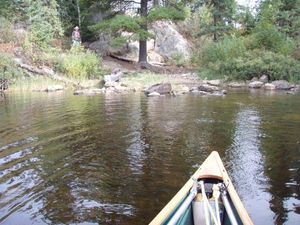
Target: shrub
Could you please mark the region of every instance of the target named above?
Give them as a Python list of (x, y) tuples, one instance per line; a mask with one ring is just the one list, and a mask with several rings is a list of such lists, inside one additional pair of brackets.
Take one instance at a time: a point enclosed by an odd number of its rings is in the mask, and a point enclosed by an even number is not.
[(250, 47), (253, 49), (256, 48), (260, 48), (265, 49), (269, 51), (274, 51), (274, 52), (286, 55), (290, 54), (293, 50), (295, 46), (294, 42), (289, 38), (285, 37), (282, 33), (280, 33), (274, 25), (266, 23), (267, 24), (260, 24), (255, 30), (253, 34), (252, 42)]
[(99, 78), (100, 75), (101, 77), (101, 69), (100, 71), (101, 60), (97, 55), (89, 51), (85, 52), (80, 48), (72, 48), (69, 52), (63, 55), (56, 55), (55, 59), (53, 60), (56, 67), (60, 72), (64, 73), (68, 76), (72, 78), (89, 78), (87, 79), (95, 78)]
[(203, 53), (202, 59), (203, 57), (202, 63), (206, 64), (207, 63), (211, 62), (215, 62), (219, 60), (221, 61), (225, 61), (231, 59), (245, 55), (246, 49), (242, 38), (236, 38), (232, 37), (234, 38), (226, 38), (223, 40), (219, 42), (210, 44), (205, 48), (204, 49), (202, 55)]
[(7, 43), (15, 40), (15, 35), (13, 31), (13, 26), (11, 22), (6, 19), (2, 17), (0, 17), (0, 43)]
[(32, 1), (34, 0), (26, 0), (29, 6), (26, 10), (26, 14), (28, 18), (29, 28), (30, 28), (29, 37), (29, 41), (35, 45), (39, 47), (44, 47), (51, 42), (50, 41), (57, 37), (61, 37), (63, 33), (62, 27), (57, 9), (57, 5), (56, 1), (50, 0), (46, 2), (39, 0)]
[(229, 79), (248, 80), (252, 79), (254, 77), (259, 77), (264, 74), (268, 75), (271, 80), (278, 80), (282, 79), (287, 80), (294, 82), (300, 81), (300, 62), (296, 60), (291, 57), (276, 53), (267, 51), (255, 50), (247, 52), (244, 56), (224, 61), (218, 61), (213, 64), (209, 64), (205, 70), (200, 73), (203, 76), (208, 74), (211, 76), (224, 77), (228, 77)]
[(21, 69), (18, 68), (12, 60), (10, 56), (6, 54), (0, 54), (0, 79), (10, 79), (20, 77), (24, 75)]
[(187, 63), (183, 54), (179, 52), (172, 54), (171, 63), (177, 66), (183, 66)]

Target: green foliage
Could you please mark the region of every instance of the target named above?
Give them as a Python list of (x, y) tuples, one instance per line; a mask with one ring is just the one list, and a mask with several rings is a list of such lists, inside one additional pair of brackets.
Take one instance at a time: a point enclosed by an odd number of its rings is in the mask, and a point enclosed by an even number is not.
[(209, 0), (206, 4), (205, 3), (201, 9), (203, 12), (203, 16), (201, 17), (200, 24), (201, 31), (198, 34), (198, 36), (207, 35), (213, 35), (214, 41), (216, 41), (220, 39), (230, 32), (233, 28), (233, 23), (236, 12), (236, 4), (234, 0)]
[(28, 8), (26, 8), (26, 13), (28, 20), (30, 31), (29, 36), (29, 40), (37, 46), (40, 47), (45, 47), (51, 41), (55, 38), (62, 36), (62, 28), (57, 9), (57, 4), (55, 0), (51, 0), (46, 3), (41, 0), (26, 0), (27, 5), (28, 3)]
[(140, 25), (138, 23), (136, 19), (126, 15), (118, 15), (113, 18), (108, 20), (106, 20), (95, 25), (90, 27), (91, 30), (96, 31), (100, 30), (100, 32), (106, 31), (112, 33), (120, 32), (124, 31), (128, 32), (132, 32), (132, 33), (137, 31), (140, 29)]
[(242, 35), (249, 35), (255, 27), (256, 25), (256, 21), (255, 17), (251, 12), (250, 8), (248, 7), (239, 6), (239, 11), (236, 17), (238, 23), (241, 24), (242, 28), (240, 31)]
[(0, 79), (10, 79), (20, 77), (24, 75), (21, 69), (18, 68), (15, 64), (10, 56), (6, 54), (1, 53), (0, 56)]
[(72, 78), (80, 79), (82, 78), (86, 79), (99, 78), (101, 75), (101, 69), (100, 67), (101, 63), (101, 59), (95, 54), (89, 51), (85, 51), (80, 47), (73, 47), (70, 51), (64, 54), (54, 53), (50, 59), (53, 63), (57, 70), (63, 73)]
[(255, 77), (259, 77), (264, 74), (268, 75), (271, 80), (278, 80), (282, 79), (292, 81), (300, 81), (300, 62), (290, 57), (284, 55), (267, 51), (255, 50), (253, 51), (248, 51), (242, 56), (223, 61), (219, 60), (215, 62), (209, 62), (204, 70), (200, 72), (201, 77), (209, 76), (212, 77), (220, 77), (227, 78), (235, 80), (249, 80)]
[(175, 65), (178, 66), (184, 66), (186, 63), (185, 59), (182, 53), (178, 52), (179, 53), (174, 53), (172, 56), (171, 62)]
[(264, 74), (267, 74), (271, 80), (284, 79), (292, 81), (296, 81), (300, 80), (300, 62), (285, 54), (287, 52), (283, 51), (274, 52), (263, 50), (266, 48), (259, 48), (252, 50), (253, 46), (253, 42), (257, 43), (256, 36), (251, 37), (253, 38), (226, 38), (222, 41), (210, 44), (203, 50), (202, 57), (200, 60), (201, 68), (200, 76), (203, 78), (211, 78), (213, 77), (243, 80), (249, 80), (254, 77), (258, 77)]
[(246, 51), (246, 48), (244, 44), (244, 39), (240, 38), (236, 38), (232, 37), (234, 38), (226, 38), (220, 42), (214, 43), (209, 44), (203, 51), (202, 62), (204, 64), (210, 63), (218, 61), (225, 61), (245, 55)]
[(15, 35), (13, 31), (13, 27), (12, 23), (3, 17), (0, 17), (0, 43), (7, 43), (15, 40)]
[(295, 46), (293, 41), (285, 36), (277, 30), (275, 26), (269, 23), (260, 23), (255, 29), (253, 35), (254, 35), (253, 44), (253, 48), (263, 48), (267, 50), (272, 51), (286, 55), (290, 54), (294, 48)]
[(186, 8), (164, 7), (154, 7), (149, 13), (147, 17), (147, 21), (150, 22), (152, 22), (160, 20), (169, 20), (178, 21), (183, 20), (187, 17), (187, 13), (189, 13), (184, 9)]

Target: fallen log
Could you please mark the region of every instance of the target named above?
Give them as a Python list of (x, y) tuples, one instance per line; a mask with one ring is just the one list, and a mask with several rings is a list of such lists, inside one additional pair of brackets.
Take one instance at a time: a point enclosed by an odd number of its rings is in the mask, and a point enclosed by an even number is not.
[(67, 78), (61, 76), (57, 74), (51, 69), (46, 67), (38, 68), (27, 64), (21, 63), (17, 63), (18, 66), (23, 69), (30, 73), (46, 76), (50, 78), (55, 80), (60, 81), (66, 84), (70, 84), (76, 87), (81, 87), (81, 85), (80, 84), (73, 81)]

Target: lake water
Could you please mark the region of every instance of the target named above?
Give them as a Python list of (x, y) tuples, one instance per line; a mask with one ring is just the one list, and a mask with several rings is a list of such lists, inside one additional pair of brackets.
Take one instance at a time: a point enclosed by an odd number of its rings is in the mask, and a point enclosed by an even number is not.
[(0, 224), (147, 224), (173, 196), (213, 150), (218, 151), (244, 204), (255, 224), (300, 224), (300, 95), (288, 95), (284, 93), (237, 91), (230, 91), (226, 97), (207, 97), (186, 95), (175, 97), (157, 97), (147, 98), (142, 94), (83, 96), (74, 96), (70, 93), (12, 93), (0, 98)]

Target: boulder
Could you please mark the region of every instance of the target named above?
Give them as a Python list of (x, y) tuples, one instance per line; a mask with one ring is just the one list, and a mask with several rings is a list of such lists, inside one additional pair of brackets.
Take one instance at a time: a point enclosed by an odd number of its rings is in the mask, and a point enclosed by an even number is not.
[(268, 90), (275, 90), (276, 88), (276, 86), (275, 85), (270, 83), (266, 83), (264, 86), (265, 89)]
[(223, 95), (226, 95), (228, 93), (227, 90), (225, 90), (225, 89), (221, 91)]
[(201, 91), (197, 89), (193, 89), (189, 91), (193, 94), (200, 95), (207, 95), (210, 93), (203, 91)]
[(188, 93), (190, 90), (188, 86), (182, 84), (180, 85), (176, 85), (175, 88), (174, 86), (172, 90), (174, 95), (178, 95)]
[(276, 80), (278, 81), (273, 81), (272, 84), (275, 85), (275, 89), (280, 90), (288, 90), (292, 88), (292, 87), (287, 81), (283, 80)]
[(209, 80), (205, 82), (208, 84), (214, 86), (220, 86), (221, 84), (221, 80)]
[[(112, 50), (112, 48), (110, 46), (110, 37), (106, 35), (100, 35), (98, 40), (89, 44), (88, 48), (103, 56), (109, 55), (110, 54), (110, 50)], [(122, 48), (123, 50), (124, 52), (124, 48)]]
[(156, 92), (152, 92), (147, 95), (147, 96), (151, 97), (152, 96), (160, 96), (160, 93)]
[(159, 83), (161, 84), (157, 84), (153, 85), (147, 89), (145, 90), (145, 94), (148, 95), (151, 93), (156, 92), (160, 94), (161, 95), (170, 94), (172, 90), (172, 87), (170, 83)]
[(105, 75), (104, 78), (105, 83), (110, 82), (118, 82), (121, 78), (121, 77), (123, 74), (124, 73), (120, 70), (122, 69), (116, 68), (112, 71), (111, 75)]
[(251, 82), (258, 81), (258, 77), (253, 77), (251, 80)]
[(148, 61), (152, 64), (161, 64), (165, 62), (164, 58), (159, 54), (153, 51), (149, 51), (151, 52), (148, 52)]
[(264, 83), (268, 83), (268, 79), (269, 80), (267, 75), (263, 75), (259, 78), (259, 82), (260, 81)]
[(206, 84), (201, 84), (203, 85), (198, 86), (198, 90), (200, 91), (209, 92), (219, 91), (219, 88), (218, 87)]
[(246, 82), (231, 82), (227, 84), (229, 85), (227, 86), (234, 88), (242, 88), (247, 86)]
[(252, 81), (254, 82), (250, 82), (248, 86), (250, 88), (260, 88), (265, 84), (263, 82), (259, 81)]
[(154, 33), (155, 37), (155, 44), (154, 51), (159, 54), (163, 57), (169, 60), (174, 58), (174, 56), (179, 56), (183, 58), (183, 60), (189, 60), (191, 56), (191, 49), (187, 40), (177, 31), (178, 29), (174, 23), (169, 21), (156, 21), (152, 26), (152, 33)]
[(296, 86), (292, 88), (291, 91), (296, 92), (300, 92), (300, 85), (294, 85)]

